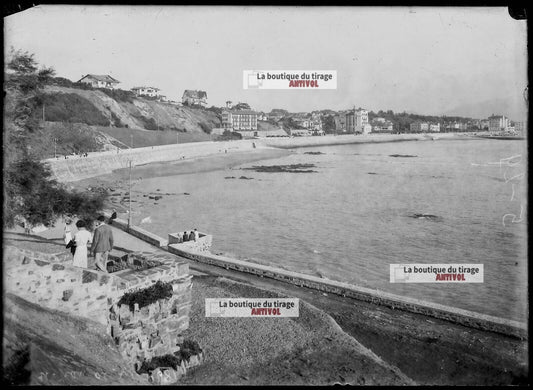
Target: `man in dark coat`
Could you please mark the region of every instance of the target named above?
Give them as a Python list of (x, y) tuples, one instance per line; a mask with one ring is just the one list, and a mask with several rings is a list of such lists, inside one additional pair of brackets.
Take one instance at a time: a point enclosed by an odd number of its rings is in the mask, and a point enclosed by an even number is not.
[(98, 269), (104, 272), (107, 272), (107, 262), (109, 253), (113, 247), (113, 236), (112, 229), (105, 222), (105, 216), (99, 216), (97, 220), (97, 225), (94, 232), (93, 239), (91, 247), (91, 251), (95, 257), (95, 263)]

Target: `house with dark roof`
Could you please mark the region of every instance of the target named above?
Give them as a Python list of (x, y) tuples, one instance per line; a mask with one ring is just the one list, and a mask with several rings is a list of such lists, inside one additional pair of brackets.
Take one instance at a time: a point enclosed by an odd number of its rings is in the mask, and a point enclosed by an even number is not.
[(182, 97), (182, 104), (191, 105), (199, 105), (205, 107), (207, 104), (207, 94), (205, 91), (193, 90), (185, 90)]
[(77, 81), (79, 83), (85, 83), (90, 85), (95, 88), (106, 88), (113, 89), (121, 82), (108, 75), (101, 75), (87, 74)]

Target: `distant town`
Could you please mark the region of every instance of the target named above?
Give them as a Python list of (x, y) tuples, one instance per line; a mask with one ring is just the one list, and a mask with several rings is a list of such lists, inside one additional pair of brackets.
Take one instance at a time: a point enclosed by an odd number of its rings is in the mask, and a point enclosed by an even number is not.
[[(308, 112), (291, 113), (283, 109), (273, 109), (268, 113), (254, 110), (246, 103), (239, 102), (235, 105), (229, 99), (224, 107), (220, 108), (213, 106), (209, 108), (217, 113), (221, 118), (221, 127), (212, 129), (212, 134), (222, 134), (227, 131), (238, 133), (243, 137), (320, 136), (327, 134), (350, 134), (423, 133), (488, 131), (490, 132), (522, 135), (525, 131), (525, 123), (512, 120), (501, 113), (495, 114), (483, 119), (454, 116), (436, 116), (407, 113), (395, 113), (391, 110), (374, 112), (358, 107), (337, 111), (327, 109)], [(172, 104), (208, 110), (208, 98), (206, 90), (184, 90), (181, 102), (170, 100), (163, 96), (159, 88), (151, 86), (138, 86), (130, 90), (135, 96)], [(89, 85), (94, 88), (100, 88), (116, 90), (120, 81), (108, 75), (87, 74), (75, 83)], [(260, 130), (259, 122), (265, 122), (271, 125), (267, 130)]]

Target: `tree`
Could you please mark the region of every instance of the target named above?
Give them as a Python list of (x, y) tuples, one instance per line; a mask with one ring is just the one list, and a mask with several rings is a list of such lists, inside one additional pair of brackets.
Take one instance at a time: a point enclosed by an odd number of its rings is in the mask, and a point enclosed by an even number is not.
[(233, 107), (234, 110), (249, 110), (251, 109), (249, 105), (246, 103), (240, 102), (234, 106)]
[(327, 115), (329, 116), (325, 116), (323, 120), (323, 129), (325, 133), (335, 133), (336, 128), (334, 116), (332, 115)]
[(29, 140), (39, 129), (39, 110), (42, 104), (42, 87), (55, 73), (52, 68), (42, 68), (38, 71), (38, 65), (32, 53), (12, 50), (7, 65), (5, 83), (4, 126), (4, 194), (4, 227), (12, 227), (20, 217), (31, 225), (43, 224), (50, 225), (60, 216), (74, 214), (90, 221), (103, 206), (107, 193), (101, 192), (94, 194), (71, 192), (52, 178), (51, 170), (34, 156), (29, 146)]
[(50, 168), (26, 153), (21, 159), (11, 164), (6, 171), (4, 179), (6, 197), (4, 201), (4, 227), (10, 227), (14, 225), (17, 217), (22, 217), (31, 227), (41, 223), (47, 226), (52, 225), (58, 217), (63, 215), (78, 216), (89, 221), (102, 209), (107, 193), (102, 191), (94, 194), (88, 193), (69, 192), (53, 178)]

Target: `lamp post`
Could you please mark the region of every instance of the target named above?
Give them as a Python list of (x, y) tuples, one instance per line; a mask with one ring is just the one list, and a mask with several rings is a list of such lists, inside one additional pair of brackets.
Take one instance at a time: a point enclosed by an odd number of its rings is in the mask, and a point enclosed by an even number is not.
[(130, 134), (130, 143), (132, 149), (133, 147), (133, 134)]
[(132, 162), (130, 159), (129, 164), (129, 206), (128, 225), (128, 230), (130, 229), (132, 217), (131, 202), (131, 174), (132, 166)]
[(54, 144), (54, 158), (57, 158), (57, 143), (58, 139), (57, 138), (53, 138)]

